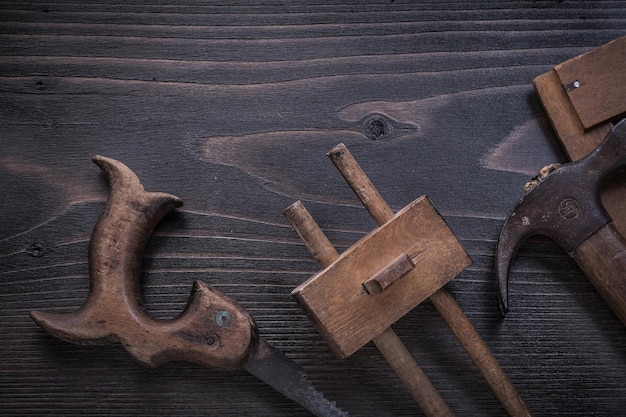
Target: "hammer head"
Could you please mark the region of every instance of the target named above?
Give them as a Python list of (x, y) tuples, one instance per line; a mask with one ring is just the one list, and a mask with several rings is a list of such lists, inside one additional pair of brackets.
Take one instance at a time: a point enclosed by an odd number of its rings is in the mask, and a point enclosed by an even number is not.
[(510, 265), (521, 243), (530, 236), (540, 234), (552, 239), (570, 254), (584, 241), (595, 232), (611, 221), (600, 200), (600, 191), (604, 183), (609, 177), (626, 169), (626, 119), (616, 125), (612, 131), (593, 152), (581, 160), (561, 166), (539, 182), (517, 202), (504, 222), (497, 247), (496, 258), (496, 276), (499, 287), (500, 306), (503, 314), (508, 311), (508, 280)]

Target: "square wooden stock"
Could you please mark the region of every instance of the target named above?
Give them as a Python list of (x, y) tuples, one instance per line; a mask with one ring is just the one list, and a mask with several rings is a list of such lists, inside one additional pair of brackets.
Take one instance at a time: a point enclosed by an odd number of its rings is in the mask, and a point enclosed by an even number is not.
[[(351, 355), (442, 287), (472, 263), (470, 257), (427, 197), (422, 196), (397, 213), (395, 217), (360, 240), (347, 250), (333, 263), (296, 288), (292, 293), (336, 355), (343, 358)], [(381, 292), (369, 295), (363, 285), (376, 275), (384, 282), (388, 279), (391, 283), (383, 282)]]

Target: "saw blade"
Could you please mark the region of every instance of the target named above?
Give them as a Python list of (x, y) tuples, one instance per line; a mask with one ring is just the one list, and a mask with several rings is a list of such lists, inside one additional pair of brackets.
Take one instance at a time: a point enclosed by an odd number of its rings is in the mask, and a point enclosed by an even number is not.
[(241, 367), (290, 399), (296, 402), (319, 417), (347, 417), (349, 414), (338, 408), (334, 402), (329, 401), (318, 391), (312, 386), (304, 370), (281, 352), (262, 339), (259, 339), (257, 352)]

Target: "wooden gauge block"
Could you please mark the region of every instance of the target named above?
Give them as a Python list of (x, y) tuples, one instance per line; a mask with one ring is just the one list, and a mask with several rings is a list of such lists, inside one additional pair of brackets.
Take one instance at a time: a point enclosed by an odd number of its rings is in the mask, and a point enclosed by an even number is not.
[(293, 204), (284, 211), (286, 216), (313, 256), (324, 269), (296, 288), (292, 293), (335, 354), (341, 358), (348, 357), (370, 341), (374, 343), (427, 416), (453, 416), (453, 413), (393, 330), (391, 325), (428, 297), (484, 376), (493, 391), (511, 416), (529, 417), (533, 415), (500, 365), (460, 307), (444, 285), (471, 264), (471, 258), (428, 198), (424, 196), (418, 198), (395, 215), (345, 146), (340, 143), (327, 154), (379, 226), (340, 255), (300, 201)]
[(422, 196), (397, 213), (392, 219), (363, 238), (346, 251), (333, 263), (296, 288), (292, 293), (336, 355), (343, 358), (351, 355), (438, 290), (472, 263), (470, 257), (428, 198)]

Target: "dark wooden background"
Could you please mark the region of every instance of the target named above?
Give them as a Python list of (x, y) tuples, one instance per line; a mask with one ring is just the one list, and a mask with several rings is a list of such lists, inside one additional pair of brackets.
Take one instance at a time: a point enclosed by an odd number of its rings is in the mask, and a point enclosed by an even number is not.
[[(626, 3), (617, 1), (407, 1), (285, 3), (277, 1), (259, 2), (73, 1), (60, 2), (0, 1), (0, 415), (304, 416), (309, 414), (244, 371), (224, 372), (177, 362), (152, 371), (136, 364), (119, 345), (76, 346), (49, 337), (28, 318), (28, 311), (71, 312), (80, 307), (88, 292), (87, 248), (90, 234), (108, 195), (108, 183), (90, 158), (97, 153), (121, 160), (137, 173), (148, 190), (168, 192), (181, 197), (186, 205), (159, 225), (146, 251), (143, 281), (144, 302), (155, 317), (171, 318), (182, 312), (194, 279), (207, 281), (238, 300), (256, 318), (261, 335), (308, 370), (314, 385), (354, 416), (414, 416), (422, 413), (371, 343), (346, 360), (335, 359), (290, 295), (291, 290), (319, 269), (282, 215), (283, 208), (300, 198), (341, 251), (376, 226), (324, 155), (335, 144), (344, 141), (395, 211), (425, 193), (431, 198), (472, 256), (474, 263), (448, 286), (537, 416), (618, 416), (626, 406), (626, 333), (571, 258), (549, 240), (538, 239), (523, 245), (512, 271), (510, 315), (500, 318), (494, 284), (494, 250), (499, 230), (508, 210), (522, 194), (522, 186), (541, 166), (564, 159), (530, 81), (559, 63), (626, 34)], [(427, 301), (393, 326), (458, 416), (493, 416), (505, 414), (485, 382), (433, 307)]]

